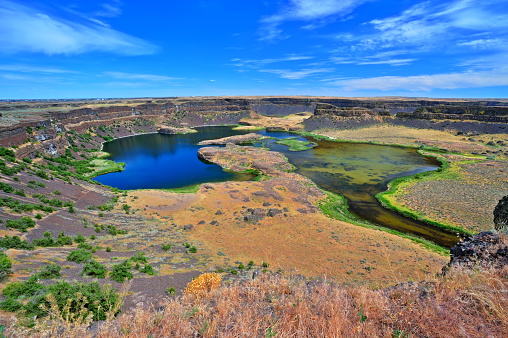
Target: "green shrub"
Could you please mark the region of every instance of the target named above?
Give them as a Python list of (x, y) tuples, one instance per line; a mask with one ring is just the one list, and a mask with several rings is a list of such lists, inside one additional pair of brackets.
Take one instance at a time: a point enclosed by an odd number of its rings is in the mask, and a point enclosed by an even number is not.
[(38, 177), (48, 180), (49, 180), (49, 176), (45, 171), (41, 170), (36, 170), (35, 173)]
[(39, 239), (35, 239), (31, 242), (36, 246), (43, 247), (53, 247), (57, 246), (57, 243), (56, 242), (49, 231), (45, 231), (47, 232), (44, 232), (43, 237)]
[(155, 275), (155, 271), (153, 267), (154, 266), (148, 265), (150, 264), (145, 264), (143, 268), (139, 270), (140, 272), (145, 273), (149, 275)]
[(38, 279), (50, 279), (57, 278), (61, 277), (61, 266), (58, 265), (54, 263), (49, 263), (51, 264), (46, 265), (43, 267), (41, 269), (36, 275)]
[(26, 195), (24, 189), (18, 189), (20, 190), (16, 190), (14, 193), (14, 194), (22, 197), (26, 197)]
[(168, 287), (165, 292), (167, 292), (165, 293), (172, 296), (176, 295), (176, 289), (173, 287)]
[[(63, 281), (56, 284), (49, 285), (46, 290), (45, 294), (34, 299), (33, 304), (29, 309), (26, 305), (27, 310), (41, 308), (41, 304), (47, 309), (51, 306), (46, 295), (51, 294), (54, 298), (56, 304), (61, 312), (68, 304), (70, 305), (69, 312), (75, 314), (79, 314), (81, 305), (93, 315), (93, 320), (103, 320), (107, 319), (107, 313), (112, 310), (119, 308), (117, 305), (121, 299), (119, 294), (109, 284), (102, 287), (97, 282), (87, 283), (76, 282), (72, 283)], [(83, 313), (83, 317), (87, 316), (89, 313)], [(33, 311), (32, 314), (36, 314), (40, 311)], [(114, 312), (120, 313), (119, 309)], [(43, 316), (46, 314), (45, 310), (42, 315)], [(27, 311), (28, 316), (31, 311)], [(84, 318), (78, 318), (81, 320)]]
[(83, 242), (78, 244), (78, 248), (81, 249), (89, 250), (89, 251), (93, 250), (93, 246), (87, 243)]
[(27, 216), (25, 216), (20, 219), (16, 220), (8, 220), (5, 222), (5, 226), (9, 228), (14, 228), (19, 230), (22, 232), (26, 232), (28, 228), (32, 228), (37, 224), (34, 220)]
[(86, 242), (87, 239), (80, 233), (78, 233), (74, 238), (74, 242), (78, 243), (82, 243)]
[(5, 147), (0, 147), (0, 156), (5, 157), (10, 157), (14, 158), (15, 156), (15, 155), (14, 151)]
[(169, 251), (171, 249), (172, 245), (170, 244), (165, 244), (161, 245), (162, 250), (165, 251)]
[(3, 192), (9, 193), (13, 192), (15, 189), (13, 187), (6, 183), (2, 182), (0, 182), (0, 190), (5, 191)]
[(21, 240), (19, 236), (13, 236), (11, 237), (7, 235), (1, 238), (0, 239), (0, 248), (10, 249), (11, 248), (26, 250), (31, 250), (35, 249), (33, 244), (29, 244), (26, 240)]
[(81, 275), (85, 276), (101, 278), (105, 278), (106, 276), (107, 270), (105, 266), (101, 264), (94, 260), (85, 263), (82, 270)]
[(141, 263), (147, 263), (148, 261), (148, 259), (143, 252), (139, 251), (134, 256), (130, 258), (131, 261)]
[(124, 204), (123, 203), (122, 208), (125, 212), (127, 214), (129, 214), (129, 211), (131, 208), (132, 207), (126, 204)]
[(57, 244), (58, 246), (71, 245), (73, 244), (73, 240), (72, 237), (68, 236), (65, 236), (64, 232), (60, 232), (57, 238)]
[(15, 312), (22, 308), (22, 304), (14, 299), (12, 298), (8, 298), (1, 302), (0, 303), (0, 309), (10, 312)]
[(69, 261), (72, 261), (77, 263), (81, 263), (92, 260), (92, 255), (90, 252), (83, 249), (78, 249), (80, 250), (74, 250), (69, 253), (66, 259)]
[(33, 296), (45, 287), (37, 281), (37, 276), (32, 276), (23, 282), (15, 282), (7, 284), (5, 288), (3, 289), (2, 293), (5, 297), (10, 298), (17, 298), (21, 296), (27, 296), (25, 297)]
[(115, 281), (121, 283), (125, 281), (126, 279), (129, 280), (133, 278), (133, 275), (131, 271), (130, 271), (132, 267), (132, 263), (128, 260), (124, 261), (124, 262), (113, 265), (112, 268), (110, 275), (110, 278)]
[(12, 263), (9, 258), (5, 253), (1, 252), (0, 253), (0, 281), (4, 279), (10, 274), (12, 273), (11, 269), (12, 267)]

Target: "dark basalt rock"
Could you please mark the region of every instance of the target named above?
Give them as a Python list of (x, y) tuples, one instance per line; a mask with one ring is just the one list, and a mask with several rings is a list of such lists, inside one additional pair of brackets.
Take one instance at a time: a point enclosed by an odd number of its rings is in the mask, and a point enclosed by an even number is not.
[(462, 240), (450, 250), (451, 259), (447, 266), (444, 267), (442, 271), (444, 275), (450, 268), (461, 267), (469, 267), (473, 268), (478, 266), (500, 268), (508, 264), (508, 243), (499, 235), (492, 232), (486, 231)]
[(508, 196), (505, 196), (500, 200), (495, 209), (493, 213), (494, 215), (494, 219), (495, 229), (500, 230), (508, 231)]

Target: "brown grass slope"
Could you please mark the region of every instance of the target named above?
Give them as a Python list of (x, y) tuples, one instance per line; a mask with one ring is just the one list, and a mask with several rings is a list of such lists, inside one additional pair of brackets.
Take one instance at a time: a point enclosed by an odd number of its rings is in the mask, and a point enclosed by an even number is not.
[(329, 283), (326, 279), (310, 282), (297, 277), (278, 274), (263, 274), (254, 279), (238, 282), (196, 295), (192, 294), (164, 299), (161, 305), (155, 308), (142, 307), (121, 315), (115, 320), (99, 323), (91, 332), (86, 325), (67, 325), (57, 318), (52, 322), (46, 322), (33, 329), (14, 329), (11, 336), (110, 337), (324, 337), (505, 337), (508, 327), (508, 271), (506, 267), (502, 270), (454, 270), (445, 277), (434, 278), (425, 282), (400, 284), (392, 288), (375, 290), (364, 287), (343, 287)]

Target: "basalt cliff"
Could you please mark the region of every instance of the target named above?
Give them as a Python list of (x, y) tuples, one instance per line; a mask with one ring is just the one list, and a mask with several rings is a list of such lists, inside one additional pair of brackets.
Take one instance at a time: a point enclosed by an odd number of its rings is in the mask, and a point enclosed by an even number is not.
[[(0, 103), (0, 146), (18, 146), (15, 156), (33, 158), (40, 154), (55, 156), (64, 152), (66, 147), (73, 146), (67, 132), (90, 133), (97, 141), (142, 133), (175, 132), (198, 126), (236, 124), (250, 125), (250, 121), (264, 117), (309, 114), (297, 128), (312, 132), (327, 128), (351, 129), (380, 124), (386, 124), (455, 132), (469, 135), (507, 133), (508, 109), (508, 100), (451, 100), (396, 98), (355, 99), (322, 97), (250, 97), (220, 98), (197, 97), (193, 98), (178, 98), (92, 101), (88, 100), (32, 102), (28, 101)], [(267, 125), (275, 129), (295, 130), (295, 127)]]

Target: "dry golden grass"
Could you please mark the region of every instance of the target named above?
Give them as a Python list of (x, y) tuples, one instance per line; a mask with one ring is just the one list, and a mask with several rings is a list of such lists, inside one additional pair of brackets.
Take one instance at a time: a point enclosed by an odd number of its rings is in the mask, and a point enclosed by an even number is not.
[(375, 125), (377, 126), (348, 130), (324, 130), (314, 131), (319, 134), (344, 140), (366, 142), (370, 141), (385, 144), (395, 144), (409, 146), (418, 146), (423, 145), (446, 149), (450, 151), (465, 153), (470, 153), (474, 151), (482, 152), (493, 148), (484, 144), (490, 141), (508, 141), (508, 134), (496, 134), (475, 136), (476, 142), (469, 141), (465, 136), (459, 136), (452, 132), (439, 131), (426, 129), (419, 129), (400, 126), (386, 125)]
[(184, 293), (189, 294), (194, 294), (199, 295), (207, 293), (214, 289), (219, 288), (222, 278), (220, 274), (214, 273), (203, 273), (195, 279), (188, 283), (187, 287), (184, 291)]
[[(296, 272), (310, 277), (324, 274), (344, 282), (365, 282), (383, 285), (405, 280), (418, 280), (439, 270), (447, 261), (446, 257), (431, 252), (407, 239), (380, 231), (369, 229), (330, 219), (320, 212), (302, 213), (297, 209), (310, 209), (302, 200), (300, 194), (305, 194), (307, 187), (301, 182), (278, 178), (269, 181), (257, 182), (233, 182), (208, 184), (196, 194), (179, 194), (162, 191), (132, 191), (126, 199), (134, 209), (140, 209), (139, 213), (148, 217), (158, 217), (160, 221), (159, 230), (171, 229), (171, 222), (182, 226), (190, 223), (194, 229), (180, 233), (198, 247), (198, 254), (206, 256), (207, 265), (203, 270), (212, 270), (216, 267), (228, 267), (236, 261), (248, 262), (252, 260), (259, 266), (263, 261), (270, 263), (270, 268)], [(255, 223), (243, 220), (248, 208), (281, 209), (287, 207), (287, 213), (266, 217)], [(159, 241), (163, 243), (168, 240), (161, 237)], [(214, 220), (219, 225), (209, 224)], [(222, 257), (219, 252), (227, 255)]]
[(61, 323), (54, 322), (58, 336), (67, 337), (236, 337), (244, 336), (257, 337), (504, 337), (508, 329), (508, 268), (502, 270), (454, 270), (445, 277), (435, 277), (425, 282), (400, 284), (391, 288), (374, 290), (364, 287), (346, 287), (329, 283), (326, 279), (310, 282), (297, 277), (286, 276), (279, 274), (262, 274), (253, 280), (241, 281), (210, 291), (208, 297), (197, 297), (190, 295), (168, 298), (157, 308), (140, 308), (98, 325), (88, 332), (81, 331), (76, 334)]

